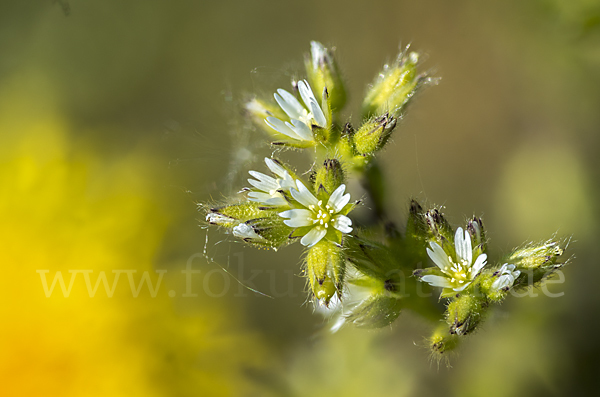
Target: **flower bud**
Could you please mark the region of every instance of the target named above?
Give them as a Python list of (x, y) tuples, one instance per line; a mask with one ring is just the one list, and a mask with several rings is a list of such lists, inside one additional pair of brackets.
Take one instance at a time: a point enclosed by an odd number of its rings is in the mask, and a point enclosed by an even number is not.
[(564, 250), (557, 241), (549, 240), (545, 242), (537, 244), (532, 243), (522, 248), (515, 250), (504, 262), (514, 264), (516, 269), (527, 275), (527, 277), (522, 277), (522, 282), (526, 281), (535, 284), (551, 275), (556, 270), (565, 265), (557, 260), (563, 255)]
[(434, 356), (440, 359), (442, 354), (449, 352), (457, 348), (460, 340), (455, 334), (450, 334), (446, 326), (442, 324), (443, 325), (438, 326), (432, 335), (428, 340), (430, 349)]
[(333, 55), (334, 49), (327, 49), (320, 42), (311, 41), (311, 51), (310, 56), (305, 56), (305, 66), (307, 73), (308, 79), (315, 92), (319, 94), (323, 93), (326, 89), (329, 94), (329, 100), (330, 106), (334, 111), (338, 111), (345, 105), (346, 99), (346, 94), (343, 81)]
[(362, 115), (365, 118), (386, 113), (390, 114), (394, 117), (399, 117), (406, 105), (423, 83), (429, 81), (426, 73), (417, 74), (418, 53), (414, 52), (407, 53), (409, 47), (406, 47), (404, 51), (400, 53), (396, 61), (391, 65), (385, 65), (383, 71), (379, 75), (372, 87), (368, 91), (362, 105)]
[(424, 246), (426, 245), (425, 240), (429, 237), (430, 233), (429, 227), (427, 222), (425, 218), (425, 212), (420, 204), (416, 200), (412, 199), (410, 203), (409, 213), (407, 222), (406, 231), (406, 238), (411, 239), (417, 240), (423, 242), (423, 244), (419, 244)]
[(438, 242), (442, 247), (445, 247), (445, 243), (449, 242), (454, 245), (454, 232), (451, 226), (445, 218), (443, 214), (437, 209), (430, 209), (425, 215), (425, 220), (429, 228), (429, 230), (434, 241)]
[(484, 308), (488, 306), (487, 300), (483, 297), (475, 296), (467, 294), (462, 294), (451, 301), (448, 305), (446, 315), (446, 321), (450, 328), (449, 333), (461, 336), (465, 335), (473, 331), (481, 321)]
[(326, 159), (321, 167), (316, 172), (314, 175), (314, 189), (319, 199), (324, 199), (330, 196), (339, 186), (345, 182), (345, 174), (341, 164), (337, 159)]
[(328, 305), (334, 294), (341, 294), (343, 280), (345, 272), (345, 259), (341, 248), (335, 244), (325, 240), (321, 240), (320, 242), (310, 248), (306, 257), (306, 271), (313, 294), (320, 304)]
[(381, 149), (384, 146), (396, 125), (396, 118), (392, 117), (387, 113), (382, 116), (366, 121), (352, 137), (355, 149), (357, 153), (364, 156), (371, 155), (376, 151)]
[(541, 267), (551, 267), (555, 264), (557, 260), (564, 252), (557, 241), (549, 240), (540, 244), (531, 244), (523, 248), (515, 250), (509, 257), (506, 262), (514, 264), (518, 269), (531, 270), (537, 269)]
[(473, 246), (473, 250), (479, 255), (487, 251), (487, 241), (485, 231), (481, 218), (473, 217), (473, 219), (468, 221), (467, 225), (467, 229), (472, 239)]

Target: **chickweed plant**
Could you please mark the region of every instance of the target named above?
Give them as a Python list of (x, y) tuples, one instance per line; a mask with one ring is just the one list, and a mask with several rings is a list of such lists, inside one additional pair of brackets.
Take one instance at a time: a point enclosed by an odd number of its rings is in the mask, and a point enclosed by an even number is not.
[[(569, 261), (563, 259), (567, 241), (554, 238), (540, 243), (529, 243), (515, 249), (505, 257), (488, 258), (488, 241), (482, 220), (475, 216), (456, 228), (448, 222), (440, 207), (425, 208), (415, 200), (411, 200), (403, 234), (390, 220), (383, 206), (386, 194), (377, 158), (404, 116), (407, 106), (423, 87), (436, 84), (438, 80), (425, 71), (419, 71), (419, 54), (405, 47), (393, 62), (385, 66), (367, 90), (361, 105), (359, 124), (340, 121), (340, 113), (346, 102), (346, 89), (332, 50), (313, 40), (305, 60), (306, 78), (291, 82), (289, 89), (279, 88), (270, 99), (255, 97), (244, 104), (244, 115), (259, 129), (278, 155), (265, 159), (262, 170), (249, 170), (248, 186), (223, 203), (198, 204), (205, 220), (251, 245), (276, 250), (289, 244), (298, 243), (304, 247), (303, 272), (309, 286), (310, 300), (330, 317), (330, 329), (334, 332), (345, 326), (377, 328), (390, 325), (406, 308), (434, 322), (433, 333), (427, 340), (432, 353), (439, 356), (454, 349), (464, 337), (478, 329), (492, 307), (520, 290), (538, 287)], [(377, 222), (357, 225), (353, 219), (353, 212), (362, 202), (352, 198), (348, 188), (350, 179), (356, 179), (369, 200)], [(289, 150), (303, 151), (310, 158), (312, 166), (308, 171), (299, 172), (284, 159)]]

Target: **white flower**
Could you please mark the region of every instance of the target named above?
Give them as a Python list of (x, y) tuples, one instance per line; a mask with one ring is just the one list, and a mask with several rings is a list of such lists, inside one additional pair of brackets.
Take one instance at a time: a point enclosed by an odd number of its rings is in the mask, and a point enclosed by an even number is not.
[(505, 263), (497, 272), (499, 273), (499, 277), (492, 284), (491, 288), (495, 290), (500, 290), (508, 287), (509, 289), (514, 283), (515, 279), (519, 276), (521, 272), (519, 270), (515, 270), (516, 266), (512, 264)]
[(291, 94), (283, 89), (278, 89), (274, 95), (275, 99), (284, 112), (289, 116), (290, 122), (285, 122), (275, 117), (267, 117), (265, 121), (267, 125), (276, 131), (296, 140), (305, 141), (314, 141), (312, 130), (312, 125), (315, 124), (323, 128), (327, 128), (327, 122), (325, 114), (314, 95), (309, 83), (305, 80), (298, 82), (298, 89), (303, 102), (304, 106)]
[(352, 230), (352, 220), (345, 215), (339, 214), (350, 201), (350, 193), (344, 194), (345, 188), (344, 184), (340, 185), (331, 195), (327, 203), (324, 206), (322, 200), (318, 200), (306, 187), (303, 183), (297, 180), (297, 189), (291, 189), (290, 192), (293, 198), (306, 208), (302, 209), (294, 209), (281, 212), (279, 216), (290, 219), (283, 220), (286, 225), (294, 228), (312, 226), (311, 230), (301, 238), (301, 244), (310, 247), (319, 242), (327, 233), (329, 225), (343, 233), (350, 233)]
[(245, 223), (241, 223), (233, 228), (233, 232), (234, 236), (244, 239), (262, 239), (262, 237), (257, 234), (252, 227), (248, 225)]
[(479, 272), (486, 264), (487, 255), (483, 254), (479, 255), (473, 264), (471, 236), (468, 232), (459, 227), (456, 232), (455, 237), (455, 250), (458, 263), (454, 263), (453, 258), (447, 254), (440, 245), (435, 242), (430, 243), (431, 249), (427, 248), (427, 253), (432, 260), (443, 274), (443, 276), (437, 275), (426, 275), (421, 277), (421, 280), (435, 286), (451, 289), (455, 291), (462, 291), (472, 282)]
[(257, 189), (261, 191), (258, 192), (254, 191), (248, 193), (248, 196), (251, 201), (259, 202), (264, 204), (277, 206), (286, 205), (287, 201), (281, 193), (280, 190), (289, 191), (290, 188), (295, 187), (295, 183), (288, 171), (271, 159), (265, 157), (265, 162), (267, 166), (278, 178), (274, 178), (259, 172), (253, 171), (248, 171), (256, 180), (252, 179), (248, 179), (248, 182)]

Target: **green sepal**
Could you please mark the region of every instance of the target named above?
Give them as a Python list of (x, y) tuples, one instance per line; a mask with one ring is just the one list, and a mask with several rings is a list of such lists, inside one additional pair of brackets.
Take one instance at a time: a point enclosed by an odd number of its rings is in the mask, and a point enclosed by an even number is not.
[(379, 75), (375, 82), (368, 91), (363, 102), (362, 111), (363, 118), (367, 118), (373, 115), (382, 114), (388, 112), (395, 117), (399, 117), (410, 100), (421, 86), (432, 79), (427, 77), (427, 73), (417, 74), (418, 53), (412, 52), (408, 53), (408, 46), (399, 55), (396, 61), (391, 65), (385, 65), (384, 69)]
[[(272, 141), (270, 144), (273, 146), (280, 147), (284, 147), (300, 149), (304, 149), (313, 147), (316, 145), (316, 141), (285, 140), (286, 139), (282, 140)], [(283, 137), (283, 134), (279, 134), (282, 135)]]
[[(281, 247), (292, 242), (289, 237), (292, 230), (289, 226), (285, 225), (280, 217), (276, 216), (260, 218), (250, 220), (245, 223), (254, 229), (255, 233), (262, 237), (264, 240), (264, 245), (267, 245), (271, 247)], [(263, 240), (258, 240), (259, 245), (263, 243)]]
[(370, 119), (364, 123), (352, 137), (353, 146), (357, 154), (364, 156), (372, 155), (375, 152), (381, 149), (387, 142), (392, 132), (396, 125), (396, 118), (392, 117), (387, 113), (386, 113), (381, 116)]
[(208, 212), (215, 213), (228, 217), (237, 221), (236, 224), (252, 219), (270, 216), (273, 214), (276, 207), (266, 207), (261, 203), (250, 201), (245, 201), (238, 203), (211, 208), (210, 208)]
[(454, 294), (459, 296), (449, 302), (447, 307), (446, 316), (446, 321), (449, 326), (449, 333), (463, 336), (474, 331), (479, 324), (483, 320), (484, 309), (488, 307), (489, 303), (485, 297), (472, 294), (467, 294), (463, 292), (459, 293), (454, 292)]
[(327, 306), (334, 295), (337, 294), (340, 298), (346, 268), (345, 256), (342, 248), (326, 240), (321, 241), (309, 248), (306, 257), (306, 271), (313, 295), (319, 302)]

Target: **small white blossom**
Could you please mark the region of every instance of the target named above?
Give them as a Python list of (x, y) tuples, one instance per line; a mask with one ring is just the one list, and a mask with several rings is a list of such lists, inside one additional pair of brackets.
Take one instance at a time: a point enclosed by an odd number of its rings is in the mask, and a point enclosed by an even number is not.
[(233, 228), (233, 232), (234, 236), (244, 239), (262, 239), (262, 237), (257, 234), (252, 227), (248, 225), (245, 223), (241, 223)]
[(311, 230), (301, 238), (301, 244), (310, 247), (319, 242), (327, 233), (329, 225), (343, 233), (350, 233), (352, 230), (352, 222), (350, 218), (340, 213), (350, 200), (350, 193), (344, 194), (345, 188), (344, 184), (340, 185), (331, 195), (327, 203), (324, 206), (322, 200), (318, 200), (306, 187), (302, 182), (297, 181), (297, 189), (291, 189), (290, 192), (293, 198), (306, 208), (302, 209), (294, 209), (281, 212), (279, 216), (290, 219), (283, 220), (286, 225), (294, 228), (312, 226)]
[(314, 141), (312, 130), (312, 125), (315, 124), (323, 128), (327, 128), (327, 121), (324, 112), (318, 102), (309, 84), (305, 79), (298, 83), (298, 89), (304, 105), (301, 104), (294, 95), (283, 89), (278, 89), (274, 95), (275, 99), (281, 108), (290, 118), (290, 122), (283, 121), (275, 117), (267, 117), (265, 121), (267, 125), (276, 131), (289, 137), (295, 140), (306, 141)]
[(516, 266), (512, 264), (505, 263), (498, 271), (499, 275), (497, 279), (493, 282), (491, 288), (495, 290), (500, 290), (508, 287), (509, 289), (514, 283), (514, 282), (521, 272), (519, 270), (515, 270)]
[(288, 203), (280, 191), (289, 191), (290, 188), (295, 187), (295, 183), (288, 171), (271, 159), (265, 157), (265, 162), (267, 166), (278, 178), (274, 178), (259, 172), (249, 170), (249, 174), (253, 176), (256, 180), (248, 178), (248, 182), (259, 191), (248, 192), (248, 196), (251, 201), (259, 202), (268, 205), (280, 206)]
[(458, 263), (455, 263), (452, 257), (446, 254), (442, 247), (434, 241), (430, 243), (431, 249), (427, 248), (427, 254), (443, 273), (443, 276), (437, 275), (424, 275), (421, 280), (435, 286), (451, 289), (455, 291), (462, 291), (472, 282), (479, 272), (486, 265), (487, 255), (485, 254), (479, 255), (473, 264), (471, 236), (468, 232), (459, 227), (456, 232), (455, 237), (455, 250)]

